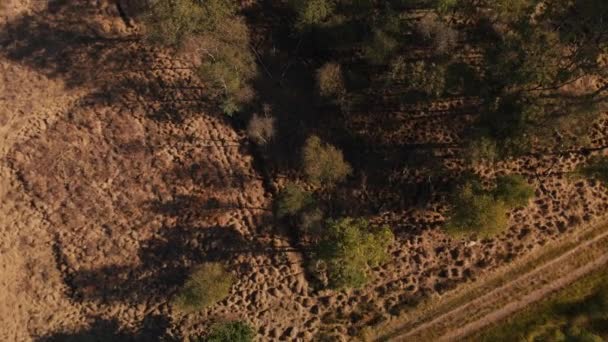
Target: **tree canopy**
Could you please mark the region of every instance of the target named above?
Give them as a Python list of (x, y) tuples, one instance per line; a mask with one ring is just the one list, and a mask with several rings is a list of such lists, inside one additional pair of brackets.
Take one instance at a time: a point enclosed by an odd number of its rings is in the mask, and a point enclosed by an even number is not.
[(317, 247), (317, 258), (326, 266), (330, 286), (334, 288), (360, 287), (366, 283), (369, 277), (368, 271), (370, 267), (376, 267), (388, 259), (387, 249), (394, 239), (392, 232), (388, 227), (372, 228), (365, 219), (342, 218), (337, 220), (328, 220), (323, 239)]

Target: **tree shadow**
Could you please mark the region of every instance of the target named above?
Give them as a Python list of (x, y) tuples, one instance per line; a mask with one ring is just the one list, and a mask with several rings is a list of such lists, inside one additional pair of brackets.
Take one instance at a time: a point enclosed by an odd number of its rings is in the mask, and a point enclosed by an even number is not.
[(202, 262), (227, 261), (230, 257), (239, 252), (248, 250), (248, 244), (236, 230), (224, 227), (176, 227), (174, 228), (165, 228), (159, 236), (142, 242), (139, 254), (140, 264), (136, 266), (110, 266), (97, 269), (78, 271), (68, 276), (65, 280), (71, 290), (72, 298), (79, 301), (120, 302), (134, 304), (154, 298), (156, 302), (161, 302), (175, 292), (178, 287), (183, 284), (189, 273), (190, 268)]
[[(121, 102), (144, 107), (149, 118), (160, 121), (180, 122), (190, 115), (203, 112), (219, 117), (217, 101), (189, 74), (190, 66), (174, 64), (179, 58), (172, 55), (169, 59), (159, 50), (145, 45), (134, 31), (116, 32), (105, 30), (103, 26), (122, 21), (121, 2), (115, 2), (103, 10), (83, 1), (71, 0), (49, 1), (46, 10), (30, 15), (18, 17), (7, 23), (0, 32), (0, 55), (30, 68), (52, 79), (61, 79), (67, 88), (85, 87), (90, 93), (87, 98), (102, 100), (112, 103)], [(128, 10), (136, 13), (140, 10), (138, 6)], [(168, 73), (159, 74), (160, 69)]]
[(93, 322), (89, 328), (74, 332), (55, 332), (45, 336), (36, 339), (37, 342), (119, 342), (150, 341), (171, 341), (175, 340), (168, 337), (166, 331), (169, 326), (169, 322), (167, 318), (159, 315), (147, 315), (144, 319), (141, 327), (135, 332), (130, 332), (122, 331), (117, 321), (98, 318)]

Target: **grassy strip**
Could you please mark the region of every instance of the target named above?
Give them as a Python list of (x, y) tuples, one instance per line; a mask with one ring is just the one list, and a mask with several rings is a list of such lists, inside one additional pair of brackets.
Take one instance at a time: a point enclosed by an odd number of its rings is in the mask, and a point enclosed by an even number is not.
[(579, 303), (593, 295), (597, 292), (599, 287), (604, 286), (608, 283), (608, 265), (606, 265), (552, 295), (548, 298), (536, 304), (521, 311), (502, 322), (493, 325), (472, 336), (466, 338), (466, 341), (523, 341), (527, 340), (528, 334), (536, 327), (549, 323), (559, 321), (562, 316), (555, 311), (556, 306), (571, 305)]
[[(482, 318), (493, 311), (499, 309), (509, 301), (496, 301), (491, 305), (478, 308), (464, 317), (460, 317), (456, 322), (450, 321), (444, 322), (430, 329), (426, 329), (415, 335), (415, 340), (428, 341), (432, 341), (436, 340), (455, 326), (459, 327)], [(573, 270), (586, 265), (594, 261), (598, 255), (595, 255), (608, 249), (608, 236), (596, 242), (592, 247), (588, 249), (586, 253), (577, 255), (577, 257), (569, 260), (567, 265), (563, 264), (556, 266), (560, 268), (552, 272), (541, 273), (548, 278), (535, 279), (539, 286), (550, 283), (552, 281), (561, 277), (568, 270)], [(524, 294), (530, 291), (530, 283), (524, 283), (508, 289), (508, 298), (513, 298), (520, 294)], [(505, 295), (505, 292), (499, 295)]]
[[(431, 320), (438, 316), (461, 306), (497, 287), (504, 285), (511, 280), (531, 271), (544, 264), (572, 250), (583, 241), (591, 240), (608, 230), (608, 224), (602, 224), (593, 226), (577, 235), (571, 234), (540, 249), (517, 261), (496, 270), (486, 278), (477, 282), (463, 285), (439, 298), (435, 297), (428, 298), (415, 307), (401, 313), (399, 317), (394, 318), (373, 328), (373, 336), (379, 340), (387, 340), (426, 322)], [(404, 324), (402, 322), (411, 318), (409, 317), (417, 317)]]

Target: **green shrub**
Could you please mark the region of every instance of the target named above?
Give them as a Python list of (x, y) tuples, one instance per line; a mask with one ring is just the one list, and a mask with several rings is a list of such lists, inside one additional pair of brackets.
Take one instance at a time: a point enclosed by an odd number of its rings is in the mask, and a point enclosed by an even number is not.
[(201, 36), (198, 41), (198, 48), (202, 53), (202, 62), (199, 67), (198, 72), (199, 77), (213, 85), (215, 90), (236, 108), (252, 99), (254, 94), (249, 82), (257, 75), (257, 67), (255, 59), (249, 47), (249, 31), (243, 19), (236, 17), (217, 25), (213, 34)]
[(243, 18), (236, 15), (236, 7), (234, 0), (164, 0), (154, 2), (143, 16), (143, 21), (147, 40), (160, 45), (173, 48), (192, 59), (198, 67), (197, 74), (202, 80), (211, 84), (214, 95), (219, 95), (223, 98), (222, 109), (226, 114), (231, 115), (240, 110), (241, 106), (253, 98), (253, 91), (249, 83), (257, 73), (257, 66), (253, 55), (249, 47), (249, 32)]
[(602, 156), (597, 156), (590, 159), (586, 164), (582, 165), (577, 168), (576, 173), (585, 177), (594, 178), (599, 180), (605, 184), (608, 184), (608, 157)]
[(278, 218), (283, 218), (287, 216), (295, 216), (305, 209), (314, 204), (314, 199), (310, 193), (302, 189), (297, 185), (293, 183), (288, 183), (285, 187), (279, 194), (275, 203), (275, 213)]
[(508, 222), (507, 212), (514, 207), (525, 205), (534, 194), (533, 188), (527, 183), (523, 177), (516, 175), (498, 177), (496, 188), (489, 190), (484, 189), (477, 179), (469, 180), (457, 188), (456, 192), (452, 197), (449, 218), (446, 222), (445, 228), (448, 233), (455, 236), (474, 234), (484, 238), (491, 237), (505, 230)]
[(255, 332), (252, 327), (244, 322), (240, 321), (231, 322), (220, 324), (213, 326), (210, 333), (203, 341), (208, 342), (248, 342), (253, 341), (255, 336)]
[(199, 266), (194, 270), (185, 284), (175, 297), (173, 303), (180, 311), (187, 312), (191, 312), (204, 309), (227, 297), (234, 280), (233, 276), (225, 270), (221, 264), (217, 263), (206, 263)]
[(493, 192), (496, 199), (503, 201), (510, 207), (524, 206), (528, 203), (530, 198), (534, 196), (534, 190), (521, 175), (508, 175), (506, 176), (497, 177), (497, 185)]
[(332, 185), (344, 180), (347, 176), (351, 174), (352, 170), (351, 166), (345, 161), (341, 151), (333, 146), (322, 142), (320, 138), (313, 135), (307, 139), (303, 151), (303, 171), (309, 181), (326, 185)]
[(362, 219), (343, 218), (341, 219), (328, 221), (324, 237), (316, 248), (318, 261), (325, 265), (330, 287), (337, 289), (362, 286), (368, 281), (368, 268), (377, 266), (388, 259), (387, 247), (394, 241), (394, 237), (389, 227), (382, 227), (378, 229), (371, 229), (368, 222)]
[(207, 32), (215, 30), (218, 24), (223, 22), (235, 15), (236, 8), (234, 2), (230, 0), (208, 0), (204, 1), (186, 0), (165, 0), (163, 1), (155, 1), (143, 16), (143, 21), (145, 29), (145, 36), (150, 41), (159, 44), (172, 47), (179, 47), (188, 39), (194, 36)]
[(158, 1), (153, 4), (148, 12), (143, 16), (143, 21), (145, 29), (145, 35), (146, 39), (154, 43), (167, 46), (176, 47), (181, 46), (185, 39), (200, 32), (204, 15), (203, 9), (196, 3), (192, 0), (177, 0), (175, 1)]
[(389, 59), (398, 46), (398, 41), (388, 33), (381, 30), (375, 29), (363, 48), (363, 56), (372, 64), (376, 64), (378, 65), (385, 64)]
[(297, 17), (296, 22), (296, 28), (303, 30), (321, 23), (332, 14), (334, 9), (333, 2), (330, 0), (291, 0), (290, 2), (292, 7), (296, 12)]
[(449, 219), (446, 223), (446, 230), (450, 235), (459, 236), (471, 234), (476, 234), (481, 237), (490, 237), (506, 229), (507, 225), (507, 206), (503, 201), (497, 200), (490, 194), (482, 189), (480, 185), (474, 181), (466, 183), (458, 188), (456, 193), (453, 197), (451, 210), (449, 214)]

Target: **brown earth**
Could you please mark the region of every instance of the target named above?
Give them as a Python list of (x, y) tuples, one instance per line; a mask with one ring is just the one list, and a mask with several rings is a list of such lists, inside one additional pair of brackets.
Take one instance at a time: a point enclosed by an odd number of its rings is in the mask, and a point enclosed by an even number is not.
[[(424, 297), (439, 294), (540, 247), (561, 234), (604, 215), (608, 206), (606, 191), (598, 182), (571, 180), (566, 174), (585, 158), (576, 153), (525, 157), (481, 172), (488, 175), (501, 171), (523, 173), (538, 191), (533, 203), (510, 214), (511, 230), (497, 239), (481, 241), (453, 241), (437, 229), (442, 223), (443, 201), (436, 197), (424, 208), (399, 209), (399, 194), (371, 190), (367, 195), (388, 205), (373, 220), (390, 224), (398, 239), (391, 249), (392, 261), (374, 270), (376, 280), (362, 289), (340, 292), (315, 290), (304, 275), (304, 257), (291, 246), (280, 228), (273, 227), (270, 212), (271, 195), (254, 163), (249, 145), (241, 132), (236, 132), (206, 96), (206, 87), (198, 83), (187, 64), (163, 51), (149, 48), (137, 39), (137, 29), (124, 22), (113, 4), (104, 2), (58, 1), (44, 9), (39, 2), (12, 0), (2, 6), (0, 42), (0, 285), (0, 340), (17, 341), (113, 334), (127, 339), (148, 340), (162, 335), (179, 340), (204, 331), (216, 320), (241, 318), (255, 326), (261, 340), (308, 340), (321, 331), (335, 331), (345, 336), (355, 328), (389, 318)], [(176, 313), (167, 302), (194, 264), (210, 260), (223, 261), (238, 278), (228, 298), (202, 313), (187, 315)], [(399, 127), (399, 135), (411, 135), (411, 143), (452, 142), (456, 137), (420, 136), (421, 128), (447, 123), (441, 112), (462, 104), (442, 104)], [(442, 160), (445, 165), (457, 170), (459, 157), (450, 151)], [(596, 126), (596, 145), (605, 144), (606, 124)], [(402, 171), (395, 182), (417, 179), (416, 172)], [(364, 194), (356, 191), (349, 195), (354, 199)]]

